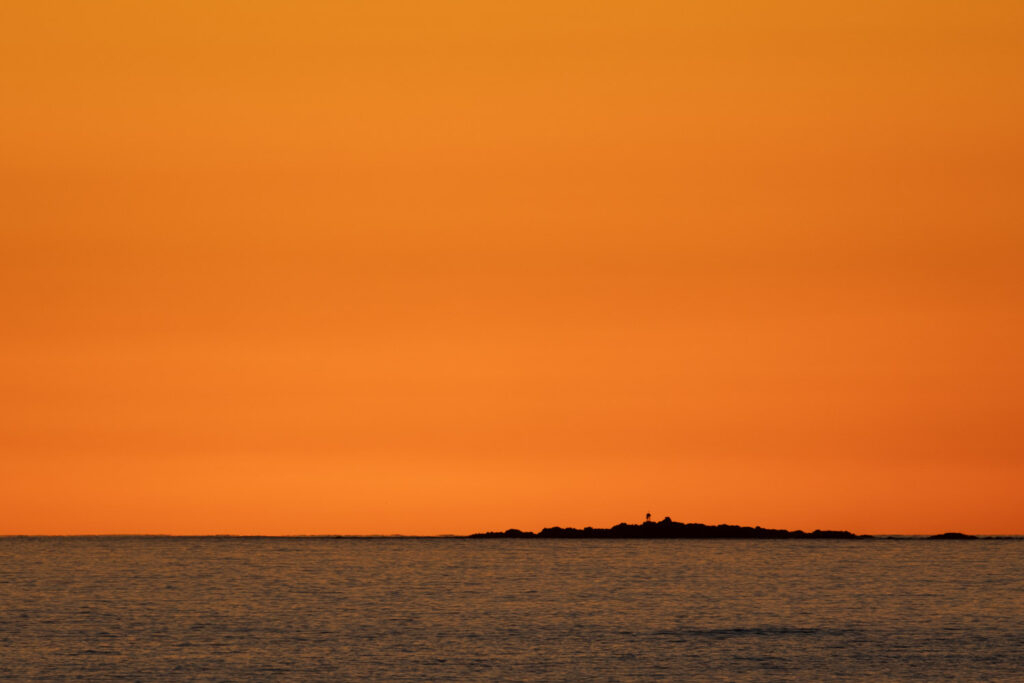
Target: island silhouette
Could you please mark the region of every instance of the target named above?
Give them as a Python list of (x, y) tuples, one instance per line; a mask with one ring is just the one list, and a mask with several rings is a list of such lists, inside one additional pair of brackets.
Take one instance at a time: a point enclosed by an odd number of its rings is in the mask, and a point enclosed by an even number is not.
[(872, 538), (868, 535), (859, 535), (848, 531), (818, 530), (811, 532), (721, 524), (712, 526), (698, 523), (677, 523), (667, 516), (659, 522), (650, 521), (650, 514), (646, 521), (639, 524), (620, 523), (610, 528), (579, 528), (547, 527), (536, 533), (513, 528), (505, 531), (494, 531), (470, 534), (470, 538), (603, 538), (630, 539), (677, 538), (699, 539), (849, 539)]
[(978, 540), (978, 536), (956, 532), (948, 532), (946, 533), (938, 534), (927, 537), (930, 540)]

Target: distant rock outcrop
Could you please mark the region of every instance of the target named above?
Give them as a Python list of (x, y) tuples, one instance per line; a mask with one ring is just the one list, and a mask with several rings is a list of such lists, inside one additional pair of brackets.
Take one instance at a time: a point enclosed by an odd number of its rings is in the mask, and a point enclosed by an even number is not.
[(641, 524), (621, 523), (610, 528), (597, 528), (587, 527), (583, 529), (555, 527), (546, 528), (537, 533), (513, 529), (472, 534), (471, 538), (608, 538), (633, 539), (681, 538), (696, 539), (840, 539), (871, 538), (846, 531), (818, 530), (810, 532), (727, 525), (712, 526), (696, 523), (677, 523), (667, 517), (659, 522), (648, 521)]
[(977, 540), (979, 536), (970, 535), (957, 532), (949, 532), (941, 534), (933, 535), (928, 537), (929, 540)]

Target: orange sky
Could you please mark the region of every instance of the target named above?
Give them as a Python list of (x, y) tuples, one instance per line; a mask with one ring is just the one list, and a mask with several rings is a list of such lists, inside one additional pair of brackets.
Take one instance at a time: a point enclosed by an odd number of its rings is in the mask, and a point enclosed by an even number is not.
[(1024, 3), (1014, 1), (732, 2), (227, 1), (87, 2), (5, 2), (0, 23), (0, 533), (457, 533), (517, 526), (608, 524), (666, 514), (680, 520), (879, 532), (1024, 533), (1024, 125)]

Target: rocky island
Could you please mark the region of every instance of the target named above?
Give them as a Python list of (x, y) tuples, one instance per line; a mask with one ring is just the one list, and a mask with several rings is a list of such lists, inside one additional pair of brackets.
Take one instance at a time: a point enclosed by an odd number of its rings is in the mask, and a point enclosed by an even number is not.
[(609, 528), (586, 527), (582, 529), (572, 528), (550, 527), (536, 533), (514, 529), (471, 534), (469, 538), (561, 538), (650, 539), (663, 538), (708, 539), (842, 539), (871, 538), (865, 535), (858, 535), (848, 531), (818, 530), (811, 532), (720, 524), (715, 526), (696, 523), (679, 523), (666, 516), (661, 522), (646, 521), (640, 524), (621, 523)]
[(978, 536), (971, 535), (958, 532), (949, 532), (941, 534), (934, 535), (927, 537), (929, 540), (978, 540)]

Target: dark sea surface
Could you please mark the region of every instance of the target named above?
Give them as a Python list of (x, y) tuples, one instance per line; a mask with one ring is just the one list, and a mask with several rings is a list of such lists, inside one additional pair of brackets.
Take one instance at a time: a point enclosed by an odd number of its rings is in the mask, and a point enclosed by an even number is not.
[(17, 681), (52, 680), (492, 680), (895, 681), (905, 680), (1024, 681), (1024, 541), (830, 540), (637, 540), (70, 537), (66, 538), (0, 538), (0, 679)]

